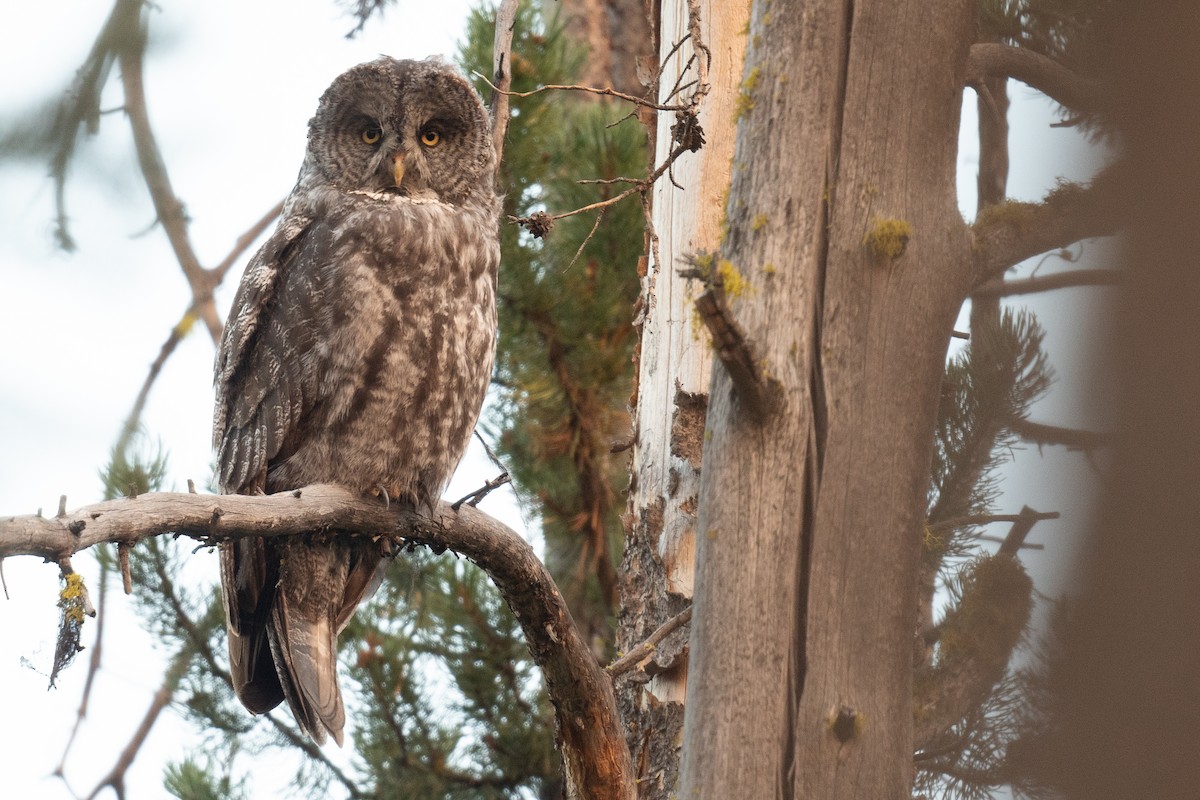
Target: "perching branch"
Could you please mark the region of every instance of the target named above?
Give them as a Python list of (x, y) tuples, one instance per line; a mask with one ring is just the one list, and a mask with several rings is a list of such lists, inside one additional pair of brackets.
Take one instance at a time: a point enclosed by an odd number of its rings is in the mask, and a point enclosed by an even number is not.
[(1078, 111), (1093, 111), (1101, 106), (1100, 88), (1093, 82), (1081, 77), (1059, 62), (1029, 49), (1004, 44), (987, 42), (972, 45), (969, 52), (965, 84), (978, 85), (987, 77), (1007, 77), (1016, 79), (1043, 93), (1063, 106)]
[(1003, 275), (1004, 271), (1035, 255), (1063, 247), (1082, 239), (1115, 234), (1120, 226), (1116, 167), (1110, 167), (1095, 178), (1089, 186), (1063, 184), (1047, 195), (1041, 203), (1023, 203), (1010, 201), (982, 210), (972, 228), (974, 237), (973, 258), (974, 286), (980, 287)]
[(102, 542), (128, 542), (170, 532), (191, 537), (208, 544), (252, 536), (286, 536), (315, 531), (365, 535), (402, 545), (426, 545), (436, 550), (449, 549), (462, 554), (487, 571), (521, 624), (533, 657), (541, 669), (555, 710), (567, 781), (578, 797), (602, 800), (631, 800), (636, 797), (628, 748), (616, 710), (611, 683), (574, 626), (560, 592), (530, 546), (513, 531), (479, 510), (463, 505), (456, 514), (447, 503), (441, 503), (432, 519), (394, 505), (390, 508), (335, 486), (317, 485), (268, 496), (153, 493), (95, 504), (54, 519), (34, 515), (0, 518), (0, 558), (26, 554), (54, 560)]

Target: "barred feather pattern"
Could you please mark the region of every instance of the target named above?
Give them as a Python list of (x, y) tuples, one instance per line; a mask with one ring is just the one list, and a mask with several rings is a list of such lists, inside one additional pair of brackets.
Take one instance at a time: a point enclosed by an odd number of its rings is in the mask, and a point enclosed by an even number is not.
[[(308, 154), (277, 229), (246, 267), (216, 361), (214, 436), (221, 490), (240, 493), (278, 492), (321, 481), (419, 508), (433, 507), (466, 448), (490, 378), (495, 344), (498, 200), (492, 186), (494, 161), (483, 104), (469, 84), (443, 63), (382, 58), (341, 75), (324, 95), (310, 126)], [(337, 636), (381, 578), (380, 555), (371, 542), (318, 533), (281, 540), (249, 539), (221, 546), (221, 573), (235, 692), (250, 711), (261, 714), (286, 699), (299, 725), (319, 742), (329, 733), (341, 744), (345, 716), (336, 671)]]

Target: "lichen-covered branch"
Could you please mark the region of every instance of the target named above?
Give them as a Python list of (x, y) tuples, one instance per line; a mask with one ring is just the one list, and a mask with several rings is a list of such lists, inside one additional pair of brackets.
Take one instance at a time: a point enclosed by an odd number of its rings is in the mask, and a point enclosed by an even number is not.
[(741, 403), (753, 418), (761, 422), (773, 409), (778, 399), (779, 388), (776, 382), (763, 373), (759, 359), (755, 354), (753, 345), (734, 316), (728, 301), (729, 294), (738, 295), (745, 280), (728, 260), (716, 260), (709, 253), (692, 257), (693, 268), (681, 271), (681, 276), (701, 280), (706, 290), (695, 302), (696, 313), (711, 335), (715, 354), (730, 376)]
[(1048, 251), (1064, 247), (1081, 239), (1111, 235), (1118, 231), (1120, 225), (1116, 169), (1112, 166), (1095, 178), (1091, 185), (1063, 184), (1048, 194), (1040, 204), (1009, 201), (982, 210), (971, 228), (974, 236), (973, 257), (974, 286), (980, 287), (1001, 276), (1008, 269), (1029, 258)]
[(0, 517), (0, 558), (25, 554), (55, 560), (102, 542), (129, 542), (166, 533), (189, 536), (207, 544), (252, 536), (279, 536), (321, 532), (365, 535), (397, 544), (418, 544), (458, 552), (486, 570), (521, 624), (533, 657), (541, 668), (556, 714), (570, 796), (600, 800), (632, 800), (635, 796), (629, 753), (617, 714), (610, 680), (576, 630), (560, 592), (528, 543), (511, 529), (481, 511), (465, 505), (456, 512), (444, 502), (431, 517), (363, 498), (335, 486), (316, 485), (295, 491), (266, 496), (153, 493), (95, 504), (52, 519), (35, 515)]
[(1061, 63), (1032, 50), (994, 42), (976, 43), (970, 48), (967, 66), (966, 83), (971, 86), (981, 83), (985, 78), (998, 77), (1014, 78), (1041, 92), (1065, 107), (1078, 111), (1096, 110), (1100, 104), (1100, 91), (1095, 83), (1080, 76)]

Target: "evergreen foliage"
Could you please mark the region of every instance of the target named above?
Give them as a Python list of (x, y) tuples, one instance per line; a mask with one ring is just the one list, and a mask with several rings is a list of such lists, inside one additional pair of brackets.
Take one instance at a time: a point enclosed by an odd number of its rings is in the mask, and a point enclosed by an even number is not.
[[(1004, 553), (990, 555), (980, 546), (981, 516), (994, 513), (999, 490), (997, 470), (1009, 460), (1018, 438), (1011, 428), (1048, 389), (1053, 375), (1042, 348), (1044, 334), (1031, 313), (1004, 309), (991, 327), (972, 331), (971, 344), (949, 361), (944, 378), (935, 445), (923, 556), (926, 602), (932, 603), (937, 580), (948, 595), (936, 633), (936, 644), (917, 665), (914, 689), (914, 722), (919, 740), (913, 796), (975, 800), (991, 796), (996, 786), (1014, 782), (1014, 772), (1008, 760), (1008, 746), (1016, 739), (1024, 705), (1022, 687), (1010, 671), (1010, 661), (1024, 635), (1032, 609), (1033, 585), (1017, 558)], [(950, 725), (938, 730), (931, 720), (950, 720)]]
[[(622, 533), (620, 491), (629, 480), (625, 459), (610, 456), (612, 441), (627, 438), (636, 336), (631, 317), (640, 290), (636, 266), (644, 247), (642, 212), (634, 197), (602, 211), (563, 217), (543, 239), (509, 224), (503, 227), (499, 302), (500, 334), (496, 371), (497, 389), (489, 421), (490, 433), (523, 496), (540, 521), (546, 545), (546, 563), (560, 586), (577, 623), (601, 652), (611, 651), (616, 579)], [(508, 217), (525, 217), (539, 211), (562, 213), (607, 199), (626, 187), (620, 183), (584, 183), (645, 174), (645, 133), (633, 119), (612, 125), (626, 111), (584, 95), (547, 92), (514, 100), (502, 178)], [(530, 3), (520, 6), (513, 58), (513, 91), (524, 92), (543, 84), (570, 83), (581, 59), (565, 36)], [(491, 13), (478, 11), (471, 16), (464, 68), (486, 73), (491, 60)]]

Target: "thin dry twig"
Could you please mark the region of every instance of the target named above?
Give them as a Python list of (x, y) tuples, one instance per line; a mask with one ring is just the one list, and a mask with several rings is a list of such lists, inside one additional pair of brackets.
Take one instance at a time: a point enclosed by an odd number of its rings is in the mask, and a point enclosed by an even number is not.
[(120, 52), (119, 59), (125, 98), (124, 109), (129, 120), (140, 167), (159, 221), (163, 226), (178, 262), (191, 288), (198, 315), (205, 323), (214, 342), (220, 342), (222, 327), (211, 295), (212, 275), (202, 267), (191, 243), (187, 228), (187, 219), (183, 204), (174, 193), (166, 167), (149, 121), (143, 82), (142, 63), (146, 40), (145, 28), (139, 26), (136, 39)]
[(564, 270), (569, 270), (577, 261), (587, 245), (595, 235), (605, 215), (607, 209), (601, 209), (597, 215), (594, 223), (590, 231), (582, 242)]
[(506, 470), (493, 479), (485, 481), (484, 486), (477, 490), (464, 496), (452, 504), (451, 507), (456, 512), (461, 508), (464, 503), (472, 507), (477, 507), (479, 503), (489, 494), (496, 489), (511, 482), (511, 478)]
[(656, 648), (665, 638), (684, 625), (688, 624), (692, 618), (692, 606), (689, 607), (665, 622), (644, 640), (622, 656), (614, 661), (605, 668), (609, 675), (614, 678), (635, 668), (638, 663), (652, 655)]
[(631, 95), (611, 88), (574, 84), (549, 84), (540, 86), (534, 89), (522, 92), (500, 89), (479, 72), (473, 73), (486, 83), (496, 93), (510, 97), (523, 98), (531, 97), (546, 91), (574, 91), (618, 98), (642, 107), (658, 110), (676, 111), (691, 108), (689, 103), (667, 104), (660, 104), (642, 97)]

